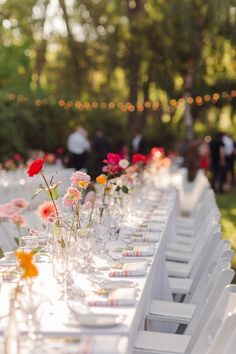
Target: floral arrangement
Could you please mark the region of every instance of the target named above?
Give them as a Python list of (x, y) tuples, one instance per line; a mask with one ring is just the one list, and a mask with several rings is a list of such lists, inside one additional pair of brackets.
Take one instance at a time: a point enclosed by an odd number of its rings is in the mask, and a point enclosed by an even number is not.
[(16, 198), (9, 202), (4, 204), (0, 205), (0, 219), (5, 220), (7, 220), (11, 222), (16, 226), (19, 236), (21, 236), (21, 228), (27, 225), (27, 223), (26, 219), (22, 214), (27, 208), (29, 203), (26, 199), (22, 198)]

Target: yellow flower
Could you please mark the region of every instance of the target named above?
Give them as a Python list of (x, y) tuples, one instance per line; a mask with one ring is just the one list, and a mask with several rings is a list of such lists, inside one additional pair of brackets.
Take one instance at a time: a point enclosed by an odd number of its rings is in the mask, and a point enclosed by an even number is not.
[(38, 275), (38, 270), (36, 266), (32, 263), (33, 257), (33, 252), (28, 253), (18, 250), (16, 253), (16, 255), (19, 260), (20, 266), (23, 270), (24, 272), (21, 278), (34, 277)]
[(105, 185), (107, 182), (107, 176), (103, 174), (99, 175), (96, 179), (96, 182), (102, 185)]
[(85, 181), (78, 181), (78, 186), (83, 189), (86, 189), (89, 184), (89, 182)]

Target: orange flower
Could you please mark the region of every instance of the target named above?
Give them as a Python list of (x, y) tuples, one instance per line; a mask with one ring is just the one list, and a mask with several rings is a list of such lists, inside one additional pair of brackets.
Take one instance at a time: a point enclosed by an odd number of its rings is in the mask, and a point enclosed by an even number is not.
[(40, 205), (38, 209), (38, 215), (39, 215), (41, 219), (46, 220), (52, 216), (53, 215), (55, 215), (55, 208), (52, 202), (46, 201)]
[(21, 278), (34, 277), (38, 275), (38, 270), (36, 266), (32, 263), (33, 258), (33, 254), (32, 252), (28, 253), (18, 250), (16, 253), (16, 255), (19, 260), (20, 266), (24, 272)]
[(99, 175), (96, 179), (96, 182), (102, 185), (106, 184), (107, 182), (107, 176), (104, 174)]

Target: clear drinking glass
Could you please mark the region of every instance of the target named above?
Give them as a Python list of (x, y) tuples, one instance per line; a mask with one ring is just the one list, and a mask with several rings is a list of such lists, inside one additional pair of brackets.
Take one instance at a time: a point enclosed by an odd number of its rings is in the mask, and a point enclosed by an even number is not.
[(36, 236), (32, 236), (26, 235), (28, 236), (21, 236), (19, 239), (19, 248), (24, 251), (26, 252), (30, 252), (37, 248), (39, 245), (38, 238)]

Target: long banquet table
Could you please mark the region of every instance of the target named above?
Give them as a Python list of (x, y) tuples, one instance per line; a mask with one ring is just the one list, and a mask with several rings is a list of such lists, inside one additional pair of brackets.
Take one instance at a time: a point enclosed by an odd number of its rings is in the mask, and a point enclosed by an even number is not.
[[(123, 257), (114, 252), (114, 249), (124, 246), (123, 240), (127, 238), (132, 233), (133, 227), (127, 226), (121, 230), (119, 239), (110, 241), (107, 246), (113, 256), (123, 262), (146, 262), (146, 274), (142, 276), (125, 277), (126, 280), (134, 281), (137, 285), (136, 299), (134, 305), (130, 306), (96, 306), (90, 307), (91, 312), (104, 314), (109, 313), (121, 315), (123, 319), (120, 325), (104, 328), (92, 328), (81, 326), (71, 318), (71, 314), (66, 302), (59, 299), (60, 287), (53, 276), (52, 263), (38, 263), (40, 274), (38, 280), (40, 287), (40, 291), (47, 297), (47, 301), (44, 301), (40, 328), (40, 332), (47, 338), (56, 338), (61, 339), (70, 337), (81, 339), (79, 344), (73, 343), (74, 347), (81, 345), (85, 346), (82, 352), (87, 353), (114, 354), (130, 354), (136, 337), (137, 331), (145, 327), (145, 316), (150, 299), (156, 299), (172, 301), (172, 295), (170, 290), (164, 256), (166, 244), (175, 239), (175, 219), (178, 208), (178, 193), (175, 188), (169, 187), (165, 189), (153, 188), (153, 191), (147, 195), (146, 203), (152, 205), (152, 214), (145, 219), (145, 224), (143, 230), (147, 230), (146, 227), (154, 228), (159, 236), (159, 242), (153, 243), (154, 251), (154, 256), (136, 257)], [(96, 255), (94, 260), (99, 270), (94, 274), (82, 274), (78, 277), (80, 289), (87, 291), (88, 289), (93, 287), (92, 276), (107, 279), (121, 280), (125, 278), (110, 278), (107, 271), (102, 268), (105, 261), (102, 256)], [(0, 298), (0, 318), (4, 316), (8, 311), (9, 293), (10, 288), (15, 284), (11, 282), (4, 282), (2, 286)], [(157, 330), (168, 332), (173, 332), (175, 327), (167, 323), (156, 322), (155, 326)], [(59, 353), (68, 353), (68, 344), (63, 343), (60, 347), (58, 340), (59, 349)], [(7, 260), (3, 259), (0, 261), (1, 271), (9, 267)], [(26, 328), (22, 318), (19, 322), (21, 331), (25, 332)], [(0, 329), (2, 333), (6, 319), (0, 320)], [(53, 349), (47, 353), (54, 353)], [(72, 348), (69, 352), (73, 353)], [(40, 353), (41, 349), (37, 352)]]

